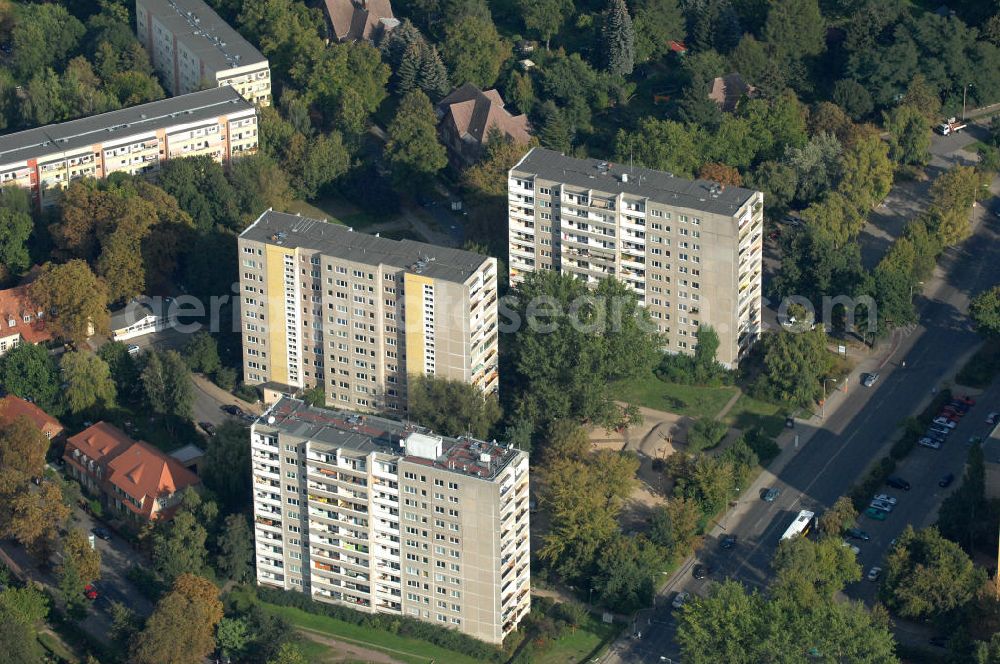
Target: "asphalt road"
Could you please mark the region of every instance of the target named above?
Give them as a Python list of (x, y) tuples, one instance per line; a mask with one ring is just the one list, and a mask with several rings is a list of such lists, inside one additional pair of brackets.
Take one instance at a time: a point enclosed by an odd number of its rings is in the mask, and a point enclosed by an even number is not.
[[(697, 560), (713, 568), (709, 579), (693, 580), (688, 565), (656, 609), (641, 614), (633, 628), (643, 636), (619, 643), (616, 652), (605, 661), (643, 662), (678, 661), (680, 652), (674, 640), (675, 624), (669, 602), (675, 591), (684, 590), (705, 595), (711, 582), (732, 577), (750, 586), (763, 587), (769, 581), (769, 563), (782, 533), (801, 508), (822, 513), (862, 475), (872, 460), (885, 454), (885, 446), (903, 419), (916, 413), (931, 399), (931, 388), (939, 388), (981, 341), (970, 327), (965, 314), (970, 297), (1000, 281), (1000, 220), (977, 206), (974, 214), (981, 220), (973, 236), (959, 248), (947, 251), (920, 301), (921, 323), (900, 335), (896, 349), (880, 372), (881, 378), (872, 389), (852, 383), (834, 415), (824, 423), (799, 423), (799, 430), (817, 429), (808, 444), (803, 446), (772, 482), (783, 491), (775, 503), (764, 503), (756, 494), (744, 497), (732, 516), (719, 525), (707, 540)], [(865, 571), (882, 559), (889, 542), (910, 522), (920, 526), (932, 521), (945, 492), (936, 485), (946, 471), (961, 477), (966, 451), (963, 440), (988, 430), (982, 418), (1000, 401), (1000, 385), (986, 392), (984, 402), (973, 408), (941, 451), (918, 448), (899, 465), (897, 473), (912, 482), (911, 492), (886, 491), (898, 495), (901, 503), (885, 522), (875, 522), (861, 516), (859, 526), (872, 535), (872, 541), (860, 543), (859, 559)], [(874, 597), (874, 584), (858, 583), (846, 590), (853, 597), (869, 600)], [(721, 551), (717, 541), (725, 534), (736, 534), (740, 544), (731, 552)], [(904, 358), (907, 368), (897, 366)]]

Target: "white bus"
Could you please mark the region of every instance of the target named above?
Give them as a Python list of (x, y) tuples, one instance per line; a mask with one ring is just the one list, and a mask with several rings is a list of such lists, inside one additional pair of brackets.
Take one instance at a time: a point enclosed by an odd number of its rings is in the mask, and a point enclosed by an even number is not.
[(782, 535), (781, 540), (789, 540), (799, 536), (804, 536), (808, 534), (813, 524), (815, 516), (814, 512), (806, 510), (800, 511), (795, 519)]

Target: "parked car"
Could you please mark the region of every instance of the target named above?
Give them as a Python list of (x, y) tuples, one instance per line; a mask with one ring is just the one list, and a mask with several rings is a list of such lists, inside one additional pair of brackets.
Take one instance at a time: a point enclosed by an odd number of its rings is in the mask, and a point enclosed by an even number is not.
[(881, 501), (874, 500), (870, 502), (869, 508), (870, 507), (887, 512), (891, 512), (893, 510), (893, 506), (891, 504)]
[(774, 487), (766, 490), (762, 495), (762, 499), (766, 502), (774, 502), (781, 493), (781, 488)]
[(924, 436), (941, 443), (945, 442), (947, 438), (948, 434), (933, 430), (927, 430), (924, 435)]
[(927, 431), (938, 433), (944, 435), (950, 435), (951, 429), (947, 427), (942, 426), (938, 424), (933, 424)]
[(727, 550), (732, 549), (736, 546), (737, 542), (737, 535), (726, 535), (721, 541), (720, 545), (722, 549)]
[(111, 533), (106, 529), (102, 527), (94, 527), (91, 532), (98, 538), (106, 541), (110, 541), (111, 537)]
[(864, 512), (865, 516), (874, 520), (881, 521), (885, 521), (889, 513), (884, 511), (870, 507), (867, 507)]
[(866, 373), (862, 375), (862, 382), (863, 386), (867, 387), (871, 387), (878, 381), (879, 377), (878, 373), (873, 372), (871, 373)]
[(908, 491), (912, 488), (909, 482), (902, 478), (897, 476), (891, 476), (886, 480), (886, 484), (894, 488), (903, 490)]
[(952, 484), (955, 478), (954, 473), (948, 473), (939, 480), (938, 485), (942, 488), (946, 488)]
[(679, 591), (675, 596), (672, 602), (672, 607), (675, 609), (679, 609), (683, 607), (690, 597), (690, 593), (686, 591)]
[(962, 401), (956, 400), (952, 400), (946, 404), (946, 407), (953, 408), (957, 411), (965, 413), (970, 409), (970, 405)]
[(882, 568), (878, 566), (873, 566), (869, 571), (867, 575), (867, 580), (871, 582), (876, 582), (879, 578), (882, 572)]
[(847, 536), (853, 539), (857, 539), (863, 541), (868, 541), (871, 539), (870, 535), (866, 532), (860, 529), (856, 528), (850, 528), (845, 531)]
[(996, 412), (992, 412), (988, 414), (985, 420), (987, 424), (993, 425), (997, 424), (998, 418), (1000, 415)]
[(933, 420), (933, 424), (948, 428), (949, 429), (953, 429), (957, 426), (957, 422), (953, 420), (943, 416), (939, 416)]
[(878, 494), (873, 497), (873, 500), (877, 500), (885, 502), (890, 504), (894, 506), (898, 503), (898, 498), (883, 493), (882, 494)]
[(941, 448), (942, 442), (925, 436), (919, 439), (918, 442), (919, 445), (936, 450)]
[(941, 414), (949, 414), (949, 417), (956, 418), (960, 418), (964, 416), (967, 411), (963, 411), (953, 406), (945, 405), (941, 410)]
[(129, 344), (127, 347), (127, 351), (130, 356), (137, 356), (140, 352), (140, 347), (135, 344)]
[(84, 595), (87, 599), (92, 601), (97, 599), (99, 595), (97, 590), (93, 584), (87, 584), (84, 589)]
[(699, 580), (704, 579), (711, 573), (711, 569), (706, 565), (702, 564), (698, 564), (693, 567), (692, 573), (694, 578)]
[(199, 422), (199, 426), (210, 436), (214, 436), (216, 431), (215, 425), (209, 422)]
[(848, 548), (856, 555), (860, 554), (860, 548), (857, 546), (843, 539), (842, 544), (843, 546)]
[(235, 405), (227, 404), (220, 407), (221, 410), (232, 416), (237, 417), (241, 416), (244, 414), (241, 408)]
[(976, 403), (975, 399), (967, 395), (963, 395), (957, 399), (958, 402), (970, 407), (974, 406)]

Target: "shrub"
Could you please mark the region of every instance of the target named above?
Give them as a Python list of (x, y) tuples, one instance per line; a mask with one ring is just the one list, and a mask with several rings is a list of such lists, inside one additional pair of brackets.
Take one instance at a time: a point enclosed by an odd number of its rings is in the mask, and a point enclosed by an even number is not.
[(231, 367), (221, 367), (214, 373), (214, 381), (216, 385), (225, 390), (232, 391), (236, 385), (237, 377), (237, 370)]
[(249, 403), (256, 403), (260, 398), (260, 394), (256, 387), (247, 384), (242, 381), (233, 392), (235, 396)]
[(688, 431), (688, 452), (693, 453), (714, 447), (723, 439), (728, 431), (728, 426), (721, 422), (711, 419), (706, 418), (697, 421)]
[(743, 434), (743, 440), (756, 454), (758, 458), (758, 462), (762, 467), (766, 467), (780, 452), (781, 450), (776, 441), (759, 428), (755, 428), (748, 431)]

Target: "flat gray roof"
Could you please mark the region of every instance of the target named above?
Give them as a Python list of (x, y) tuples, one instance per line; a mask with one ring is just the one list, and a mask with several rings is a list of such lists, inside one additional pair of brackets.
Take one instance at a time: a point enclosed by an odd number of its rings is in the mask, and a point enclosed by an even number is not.
[[(512, 171), (533, 174), (545, 179), (558, 182), (582, 189), (591, 189), (616, 194), (622, 192), (633, 196), (644, 197), (661, 204), (728, 216), (732, 216), (756, 193), (752, 190), (731, 186), (720, 187), (713, 182), (702, 180), (690, 180), (674, 176), (668, 173), (643, 167), (592, 159), (581, 159), (567, 156), (555, 151), (536, 146), (526, 154)], [(623, 174), (627, 179), (626, 183), (622, 181)]]
[(219, 16), (202, 0), (142, 0), (142, 4), (188, 49), (197, 55), (208, 68), (218, 71), (251, 65), (258, 62), (266, 64), (267, 60), (260, 52)]
[(191, 93), (84, 118), (0, 136), (0, 164), (19, 162), (53, 153), (77, 149), (151, 131), (172, 125), (193, 123), (244, 110), (254, 110), (254, 106), (231, 87), (225, 86)]
[(407, 455), (401, 442), (411, 433), (432, 434), (427, 429), (414, 424), (372, 415), (314, 407), (292, 397), (283, 397), (256, 420), (255, 426), (273, 429), (297, 438), (333, 448), (349, 449), (366, 454), (377, 451), (412, 463), (449, 471), (465, 476), (491, 480), (505, 467), (522, 453), (514, 448), (466, 437), (454, 438), (441, 436), (442, 452), (437, 460)]
[(409, 240), (395, 240), (353, 231), (344, 225), (268, 210), (240, 235), (243, 239), (282, 246), (315, 250), (325, 255), (371, 265), (387, 265), (439, 279), (463, 283), (476, 272), (487, 258), (478, 253)]

